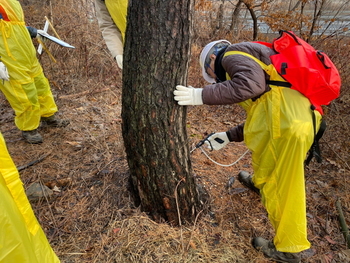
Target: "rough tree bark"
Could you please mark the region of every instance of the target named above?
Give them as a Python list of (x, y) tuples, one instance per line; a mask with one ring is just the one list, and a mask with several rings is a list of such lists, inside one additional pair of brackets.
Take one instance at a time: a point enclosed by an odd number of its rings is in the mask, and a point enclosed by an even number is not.
[(186, 129), (186, 107), (178, 106), (173, 98), (173, 90), (177, 84), (186, 84), (190, 52), (191, 23), (193, 6), (193, 0), (170, 0), (164, 1), (148, 0), (129, 1), (128, 18), (124, 58), (122, 101), (123, 136), (130, 170), (131, 186), (138, 196), (142, 210), (148, 212), (156, 221), (164, 220), (178, 226), (184, 222), (193, 222), (201, 209), (201, 204), (192, 172)]

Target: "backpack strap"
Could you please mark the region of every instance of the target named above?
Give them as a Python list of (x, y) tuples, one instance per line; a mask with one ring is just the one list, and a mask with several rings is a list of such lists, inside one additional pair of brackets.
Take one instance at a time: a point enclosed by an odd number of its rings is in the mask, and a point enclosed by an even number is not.
[(311, 107), (314, 131), (315, 136), (314, 137), (314, 141), (309, 150), (307, 159), (306, 159), (304, 163), (307, 167), (314, 156), (315, 157), (317, 162), (320, 163), (322, 162), (321, 152), (320, 150), (319, 141), (320, 139), (323, 135), (325, 131), (327, 126), (325, 121), (322, 117), (322, 120), (318, 131), (316, 134), (316, 125), (315, 106), (312, 105)]
[(289, 88), (292, 86), (289, 82), (281, 81), (267, 80), (266, 82), (267, 84), (277, 86)]
[(270, 77), (270, 79), (266, 81), (267, 84), (277, 86), (290, 88), (291, 84), (285, 80), (280, 75), (272, 63), (268, 65), (267, 65), (260, 60), (253, 56), (245, 52), (237, 51), (229, 51), (224, 54), (224, 58), (225, 57), (229, 55), (242, 55), (248, 57), (252, 59), (261, 66), (261, 67)]

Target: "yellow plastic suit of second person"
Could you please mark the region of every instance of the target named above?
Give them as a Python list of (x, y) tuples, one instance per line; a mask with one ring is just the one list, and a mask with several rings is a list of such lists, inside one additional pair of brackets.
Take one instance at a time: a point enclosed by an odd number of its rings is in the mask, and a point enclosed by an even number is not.
[(41, 135), (37, 132), (40, 122), (45, 120), (52, 122), (57, 109), (50, 87), (49, 83), (43, 72), (43, 70), (36, 56), (36, 51), (31, 39), (30, 35), (25, 25), (23, 11), (19, 1), (15, 0), (0, 0), (0, 59), (7, 68), (9, 76), (9, 80), (0, 80), (0, 88), (9, 102), (15, 113), (15, 124), (22, 133), (23, 137), (30, 143), (42, 143)]
[[(312, 112), (303, 110), (311, 106), (309, 100), (297, 91), (282, 87), (274, 87), (270, 92), (260, 98), (259, 103), (254, 103), (250, 100), (240, 103), (247, 112), (247, 117), (244, 129), (244, 141), (252, 153), (252, 163), (254, 172), (253, 181), (255, 186), (259, 188), (263, 203), (268, 213), (269, 219), (275, 230), (274, 244), (279, 251), (285, 252), (296, 253), (310, 248), (310, 244), (307, 238), (306, 199), (304, 172), (303, 162), (314, 138), (312, 118)], [(316, 111), (318, 127), (322, 116)]]
[(112, 55), (116, 60), (119, 68), (122, 68), (123, 64), (123, 48), (125, 40), (125, 35), (127, 19), (127, 14), (128, 0), (95, 0), (96, 9), (96, 13), (100, 30), (104, 39), (109, 50)]
[(125, 41), (126, 23), (126, 19), (127, 11), (128, 1), (124, 0), (105, 0), (105, 3), (108, 10), (114, 22), (120, 31), (122, 36), (123, 44)]
[[(316, 116), (317, 131), (320, 125), (322, 117), (318, 111), (312, 112), (310, 108), (310, 101), (299, 92), (288, 88), (270, 85), (271, 90), (259, 98), (259, 103), (249, 100), (239, 103), (247, 113), (247, 117), (244, 127), (244, 141), (252, 153), (252, 162), (254, 173), (253, 180), (254, 184), (260, 191), (263, 203), (268, 213), (269, 219), (275, 230), (274, 244), (279, 251), (285, 252), (296, 253), (310, 248), (310, 244), (307, 238), (306, 199), (303, 163), (314, 139), (314, 131), (312, 119), (312, 113)], [(276, 71), (270, 75), (273, 80), (284, 81)], [(268, 68), (264, 63), (250, 56), (254, 60), (262, 66)], [(227, 52), (225, 56), (232, 54), (242, 54), (239, 52)]]
[(206, 138), (205, 142), (211, 150), (219, 150), (229, 143), (244, 141), (252, 154), (253, 176), (245, 171), (240, 171), (237, 178), (243, 185), (260, 194), (275, 232), (273, 242), (262, 237), (253, 237), (251, 244), (267, 257), (279, 262), (300, 262), (302, 254), (298, 253), (310, 248), (310, 243), (307, 237), (306, 198), (304, 171), (304, 162), (308, 151), (314, 141), (315, 131), (319, 130), (322, 117), (318, 111), (312, 111), (310, 101), (298, 91), (288, 88), (267, 84), (268, 74), (271, 81), (284, 81), (282, 77), (273, 73), (270, 57), (276, 52), (268, 47), (255, 42), (243, 42), (232, 44), (226, 40), (219, 40), (208, 43), (203, 49), (200, 56), (200, 64), (204, 79), (210, 83), (202, 88), (196, 88), (177, 85), (174, 91), (174, 99), (181, 105), (213, 105), (240, 104), (245, 110), (247, 115), (245, 122), (235, 126), (226, 131), (213, 133)]
[(25, 193), (23, 185), (20, 179), (18, 171), (9, 154), (3, 137), (0, 132), (0, 223), (0, 263), (59, 263), (60, 261), (52, 249), (43, 231), (36, 218)]

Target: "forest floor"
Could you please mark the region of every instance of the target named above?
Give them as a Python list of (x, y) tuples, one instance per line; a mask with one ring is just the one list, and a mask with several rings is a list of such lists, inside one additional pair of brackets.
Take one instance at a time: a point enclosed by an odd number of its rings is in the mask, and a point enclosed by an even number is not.
[[(115, 67), (120, 83), (108, 79), (96, 89), (88, 89), (89, 84), (76, 86), (72, 94), (60, 94), (60, 89), (53, 89), (59, 109), (58, 117), (70, 119), (70, 125), (64, 128), (39, 128), (45, 142), (37, 146), (28, 144), (21, 138), (21, 134), (13, 124), (13, 112), (2, 96), (0, 100), (2, 106), (0, 118), (1, 129), (12, 157), (18, 168), (38, 159), (39, 162), (20, 171), (24, 185), (27, 189), (34, 183), (39, 182), (53, 190), (53, 194), (50, 198), (32, 201), (33, 208), (54, 250), (63, 262), (194, 262), (269, 262), (250, 245), (251, 237), (260, 236), (271, 239), (274, 235), (259, 196), (245, 188), (237, 181), (229, 188), (226, 184), (242, 170), (252, 172), (250, 154), (243, 143), (232, 143), (220, 151), (206, 153), (215, 161), (222, 164), (230, 164), (242, 157), (235, 165), (223, 167), (214, 163), (199, 149), (194, 150), (191, 157), (195, 177), (208, 191), (211, 197), (211, 213), (200, 217), (195, 225), (176, 228), (163, 223), (155, 223), (134, 205), (127, 189), (128, 169), (121, 133), (121, 72)], [(349, 171), (347, 164), (349, 156), (338, 158), (338, 154), (349, 154), (339, 143), (344, 140), (340, 136), (349, 136), (340, 132), (339, 137), (330, 143), (322, 142), (321, 147), (326, 148), (323, 164), (312, 163), (306, 171), (306, 179), (309, 239), (313, 248), (307, 253), (308, 257), (304, 262), (349, 262), (350, 255), (340, 228), (336, 206), (336, 201), (340, 201), (349, 226), (350, 210)], [(206, 134), (216, 131), (225, 131), (230, 127), (243, 121), (245, 116), (242, 110), (235, 106), (202, 106), (188, 108), (188, 133), (191, 150)], [(346, 122), (350, 116), (335, 116)]]
[[(214, 163), (198, 148), (191, 155), (194, 176), (207, 190), (211, 198), (211, 213), (201, 214), (195, 224), (175, 227), (153, 221), (134, 204), (128, 190), (128, 180), (129, 172), (121, 132), (121, 72), (109, 55), (100, 36), (89, 34), (98, 31), (95, 24), (87, 24), (89, 28), (73, 26), (91, 39), (80, 38), (82, 43), (72, 42), (76, 47), (75, 58), (55, 66), (43, 59), (41, 61), (59, 108), (58, 117), (69, 119), (71, 124), (64, 128), (38, 128), (45, 141), (39, 145), (26, 144), (13, 122), (13, 112), (6, 100), (0, 94), (0, 128), (15, 164), (19, 167), (22, 180), (26, 189), (35, 183), (47, 186), (53, 191), (50, 197), (31, 202), (33, 209), (53, 248), (63, 263), (152, 262), (174, 263), (179, 262), (215, 262), (266, 263), (271, 262), (251, 246), (251, 239), (257, 235), (271, 240), (274, 234), (259, 196), (245, 188), (237, 180), (229, 188), (226, 184), (234, 179), (241, 170), (252, 172), (250, 155), (244, 143), (232, 143), (220, 151), (207, 152), (212, 160), (222, 164), (231, 164), (241, 158), (236, 164), (226, 167)], [(348, 226), (350, 226), (350, 183), (349, 128), (350, 118), (349, 109), (350, 97), (348, 87), (346, 92), (327, 109), (328, 130), (321, 140), (321, 147), (323, 151), (323, 162), (319, 164), (313, 161), (306, 170), (308, 237), (312, 245), (311, 249), (304, 254), (303, 262), (316, 263), (350, 262), (350, 253), (341, 230), (336, 202), (340, 202)], [(237, 106), (203, 106), (189, 107), (187, 115), (189, 144), (190, 150), (208, 134), (215, 131), (225, 131), (235, 125), (244, 121), (245, 113)], [(188, 84), (198, 88), (203, 85), (197, 60), (200, 48), (194, 45)], [(37, 162), (27, 167), (33, 160)], [(76, 30), (77, 40), (80, 36)], [(95, 74), (84, 74), (89, 71)]]

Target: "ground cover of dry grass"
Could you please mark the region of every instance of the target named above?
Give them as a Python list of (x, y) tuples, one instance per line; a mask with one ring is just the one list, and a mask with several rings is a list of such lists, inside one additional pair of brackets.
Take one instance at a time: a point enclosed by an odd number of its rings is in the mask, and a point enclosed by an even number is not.
[[(62, 49), (54, 45), (48, 45), (58, 62), (53, 64), (45, 53), (40, 59), (51, 84), (59, 109), (59, 117), (71, 119), (71, 124), (65, 128), (39, 128), (45, 140), (42, 145), (30, 145), (25, 143), (13, 123), (13, 112), (1, 95), (0, 127), (16, 165), (20, 166), (43, 157), (42, 161), (21, 171), (21, 177), (27, 189), (33, 182), (40, 182), (56, 190), (51, 198), (32, 203), (33, 208), (54, 250), (64, 263), (86, 262), (225, 262), (260, 263), (269, 262), (249, 244), (253, 236), (273, 237), (273, 232), (259, 197), (236, 182), (228, 189), (227, 182), (241, 170), (252, 171), (249, 152), (234, 166), (222, 167), (213, 163), (198, 149), (191, 154), (195, 178), (208, 190), (211, 197), (211, 213), (202, 214), (194, 224), (180, 227), (172, 227), (165, 223), (157, 223), (149, 219), (147, 215), (134, 206), (128, 191), (128, 170), (121, 133), (121, 72), (111, 58), (98, 31), (96, 22), (88, 11), (88, 6), (72, 9), (68, 1), (62, 1), (67, 4), (56, 9), (47, 8), (47, 15), (53, 17), (56, 29), (64, 40), (76, 46), (75, 50)], [(305, 263), (348, 262), (350, 257), (339, 224), (335, 202), (340, 200), (348, 225), (350, 225), (349, 157), (349, 88), (345, 86), (341, 98), (328, 108), (326, 117), (330, 127), (321, 142), (324, 158), (323, 164), (312, 163), (306, 171), (306, 179), (309, 241), (313, 244)], [(242, 110), (235, 106), (201, 106), (189, 107), (188, 120), (189, 144), (191, 148), (208, 133), (215, 131), (223, 131), (243, 121), (245, 116)], [(247, 151), (244, 143), (231, 144), (219, 152), (209, 153), (211, 158), (223, 164), (233, 163)], [(196, 88), (203, 85), (197, 60), (201, 45), (194, 44), (192, 50), (193, 54), (188, 83)], [(39, 28), (44, 14), (30, 5), (24, 7), (26, 13), (32, 14), (29, 21)], [(68, 11), (75, 14), (65, 16)]]

